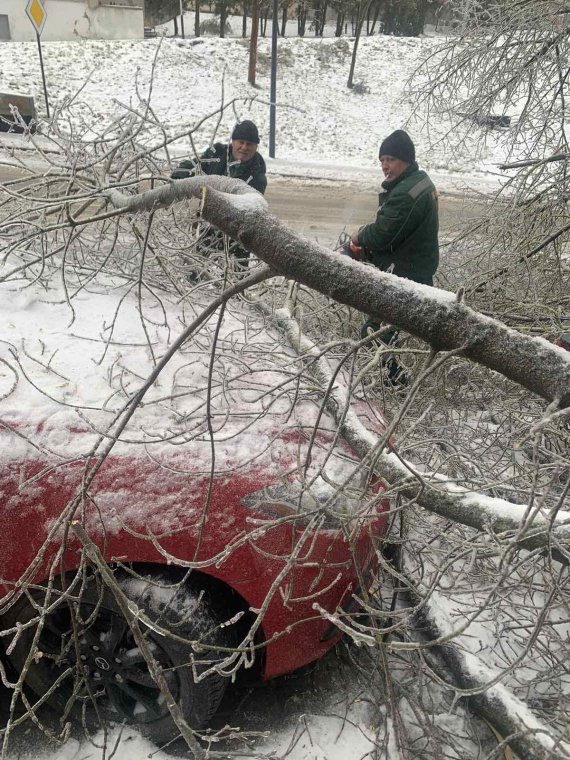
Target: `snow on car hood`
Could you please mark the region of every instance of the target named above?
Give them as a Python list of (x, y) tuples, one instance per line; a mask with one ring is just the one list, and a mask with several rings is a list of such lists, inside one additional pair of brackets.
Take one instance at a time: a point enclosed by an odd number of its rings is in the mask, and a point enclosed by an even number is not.
[[(355, 481), (362, 482), (362, 473), (344, 443), (335, 440), (334, 424), (326, 414), (319, 416), (323, 396), (307, 375), (300, 360), (256, 310), (242, 300), (234, 300), (208, 318), (176, 352), (152, 384), (113, 447), (112, 457), (151, 458), (156, 464), (195, 476), (246, 473), (252, 466), (277, 480), (301, 473), (321, 499), (356, 473)], [(113, 425), (131, 399), (144, 385), (161, 359), (220, 290), (209, 285), (185, 299), (160, 290), (141, 292), (128, 280), (104, 275), (77, 293), (69, 304), (63, 287), (46, 289), (38, 284), (0, 283), (1, 303), (4, 332), (0, 350), (0, 461), (4, 468), (11, 463), (35, 459), (54, 464), (88, 457), (117, 430)], [(115, 502), (121, 494), (108, 492), (109, 503)], [(313, 429), (318, 417), (320, 433), (314, 438)]]

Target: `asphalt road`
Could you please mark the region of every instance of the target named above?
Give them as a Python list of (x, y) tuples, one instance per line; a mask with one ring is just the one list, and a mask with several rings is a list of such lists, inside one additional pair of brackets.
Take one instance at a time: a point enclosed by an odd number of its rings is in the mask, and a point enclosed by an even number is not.
[[(272, 211), (284, 222), (294, 229), (326, 245), (334, 244), (343, 230), (350, 232), (355, 228), (374, 219), (378, 205), (377, 190), (352, 184), (294, 180), (282, 178), (274, 179), (270, 176), (266, 196)], [(477, 203), (464, 195), (440, 193), (440, 225), (443, 234), (449, 233), (454, 226), (477, 213)]]
[[(327, 246), (335, 244), (341, 232), (350, 232), (355, 228), (374, 219), (378, 203), (377, 189), (369, 185), (363, 186), (353, 183), (295, 179), (270, 175), (266, 195), (272, 212), (293, 229)], [(457, 194), (440, 193), (440, 222), (442, 233), (447, 233), (457, 223), (475, 213), (476, 209), (473, 199)], [(16, 179), (20, 173), (18, 169), (0, 165), (0, 183)]]

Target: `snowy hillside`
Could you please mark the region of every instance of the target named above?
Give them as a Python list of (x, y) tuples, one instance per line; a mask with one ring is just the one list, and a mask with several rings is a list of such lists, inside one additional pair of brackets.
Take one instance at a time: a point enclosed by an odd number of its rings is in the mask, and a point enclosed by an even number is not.
[[(420, 164), (431, 172), (442, 188), (460, 178), (479, 182), (501, 159), (500, 132), (493, 133), (481, 159), (476, 156), (476, 141), (482, 137), (479, 128), (462, 126), (447, 136), (450, 125), (435, 114), (413, 109), (418, 105), (406, 87), (409, 78), (423, 58), (433, 53), (442, 40), (435, 38), (400, 38), (377, 36), (361, 39), (354, 80), (362, 94), (346, 88), (353, 42), (345, 38), (287, 38), (279, 40), (276, 160), (269, 162), (269, 172), (348, 179), (377, 177), (377, 150), (380, 140), (395, 128), (406, 127), (413, 135)], [(262, 154), (267, 158), (269, 131), (269, 81), (270, 39), (260, 38), (256, 89), (247, 84), (248, 40), (207, 37), (196, 40), (157, 39), (133, 41), (50, 42), (43, 45), (51, 111), (73, 97), (75, 126), (82, 133), (92, 124), (109, 124), (123, 108), (138, 108), (150, 91), (151, 118), (156, 118), (170, 135), (182, 133), (213, 112), (200, 128), (196, 142), (199, 150), (213, 139), (226, 140), (237, 118), (252, 118), (260, 127)], [(34, 94), (41, 114), (44, 106), (36, 43), (5, 43), (0, 46), (0, 90)], [(187, 136), (175, 143), (174, 154), (183, 155), (191, 151)], [(217, 110), (223, 102), (227, 106), (219, 125)]]

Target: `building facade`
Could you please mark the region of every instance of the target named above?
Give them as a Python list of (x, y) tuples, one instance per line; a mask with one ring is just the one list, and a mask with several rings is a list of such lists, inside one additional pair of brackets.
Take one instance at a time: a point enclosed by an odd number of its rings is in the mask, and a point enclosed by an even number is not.
[[(47, 16), (42, 33), (42, 41), (51, 41), (93, 39), (141, 39), (144, 35), (144, 0), (42, 0)], [(36, 32), (25, 11), (27, 0), (0, 0), (0, 41), (30, 41), (36, 39)]]

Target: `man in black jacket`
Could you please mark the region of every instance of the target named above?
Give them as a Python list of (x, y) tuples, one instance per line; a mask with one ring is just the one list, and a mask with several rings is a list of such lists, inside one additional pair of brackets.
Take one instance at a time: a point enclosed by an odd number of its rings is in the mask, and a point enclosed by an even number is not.
[[(267, 185), (265, 161), (257, 149), (260, 141), (257, 125), (248, 119), (235, 124), (229, 144), (216, 143), (194, 160), (190, 159), (182, 161), (171, 175), (171, 179), (178, 180), (201, 174), (224, 176), (243, 180), (263, 195)], [(211, 227), (200, 238), (202, 251), (217, 249), (224, 250), (224, 235)], [(250, 253), (236, 243), (231, 241), (228, 249), (234, 260), (238, 271), (245, 273), (249, 263)]]
[(251, 121), (245, 120), (236, 124), (233, 130), (229, 144), (217, 143), (210, 147), (196, 160), (183, 160), (171, 175), (171, 179), (183, 179), (201, 173), (209, 175), (225, 176), (240, 179), (249, 184), (260, 193), (264, 193), (267, 185), (265, 161), (258, 151), (258, 146), (260, 141), (257, 126)]

